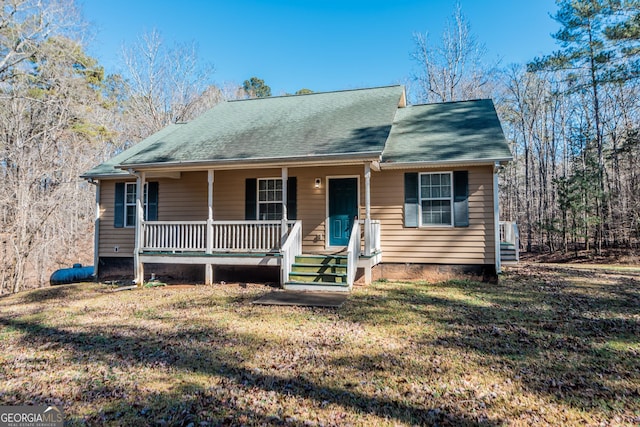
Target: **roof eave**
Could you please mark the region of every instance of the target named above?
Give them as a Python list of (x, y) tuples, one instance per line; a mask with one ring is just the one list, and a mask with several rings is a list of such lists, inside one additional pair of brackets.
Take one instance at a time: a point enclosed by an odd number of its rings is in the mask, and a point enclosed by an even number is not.
[(198, 161), (187, 161), (144, 163), (134, 163), (117, 165), (116, 167), (125, 170), (131, 169), (136, 170), (163, 169), (171, 170), (200, 169), (200, 170), (209, 168), (220, 169), (234, 169), (244, 166), (257, 167), (261, 168), (287, 166), (293, 163), (296, 166), (315, 166), (349, 164), (355, 164), (370, 161), (379, 161), (381, 156), (381, 151), (376, 151), (372, 152), (346, 153), (321, 155), (289, 157), (277, 157), (242, 159), (229, 159)]
[(125, 178), (129, 176), (129, 174), (120, 172), (121, 173), (106, 173), (90, 174), (86, 174), (80, 175), (80, 178), (87, 180), (91, 180), (112, 179)]
[(472, 159), (465, 160), (463, 159), (440, 161), (428, 161), (406, 162), (386, 162), (383, 160), (380, 164), (380, 168), (384, 170), (423, 168), (434, 168), (446, 166), (451, 167), (479, 166), (488, 165), (493, 166), (497, 163), (504, 165), (513, 160), (512, 156), (502, 158)]

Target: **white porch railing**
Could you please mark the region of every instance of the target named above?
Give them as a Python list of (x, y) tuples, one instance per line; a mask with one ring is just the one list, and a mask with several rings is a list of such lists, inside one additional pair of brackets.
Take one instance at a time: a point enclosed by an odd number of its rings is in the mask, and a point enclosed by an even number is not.
[[(142, 226), (142, 239), (141, 250), (150, 251), (225, 252), (268, 252), (280, 250), (282, 237), (282, 221), (214, 221), (209, 224), (205, 221), (143, 221)], [(290, 220), (288, 227), (293, 226), (294, 222)], [(206, 243), (210, 235), (209, 245)]]
[(355, 280), (357, 269), (358, 261), (361, 251), (361, 234), (360, 221), (354, 221), (347, 249), (347, 279), (349, 287), (352, 287)]
[(287, 282), (292, 269), (292, 266), (295, 261), (296, 256), (301, 255), (302, 251), (302, 221), (296, 221), (294, 225), (290, 230), (283, 243), (280, 251), (282, 255), (281, 272), (281, 283), (283, 284)]
[(516, 222), (504, 221), (499, 221), (500, 231), (500, 241), (503, 242), (515, 245), (517, 248), (519, 244), (519, 233), (518, 228)]
[(370, 245), (370, 254), (366, 253), (367, 242), (366, 241), (367, 236), (365, 226), (366, 228), (366, 220), (359, 220), (361, 228), (361, 253), (367, 256), (381, 252), (381, 235), (380, 237), (381, 224), (379, 220), (370, 220), (370, 228), (369, 237), (371, 242)]
[(500, 243), (507, 243), (513, 245), (515, 249), (515, 256), (516, 261), (519, 261), (520, 244), (518, 227), (516, 222), (504, 221), (499, 221), (500, 233)]
[(155, 251), (173, 251), (177, 250), (184, 251), (206, 251), (207, 221), (146, 221), (142, 223), (143, 233), (142, 250)]

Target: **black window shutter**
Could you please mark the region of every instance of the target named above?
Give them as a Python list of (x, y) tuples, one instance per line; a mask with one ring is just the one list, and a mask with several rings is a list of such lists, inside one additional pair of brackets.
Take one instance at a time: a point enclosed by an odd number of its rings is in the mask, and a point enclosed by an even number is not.
[(469, 227), (468, 187), (468, 171), (456, 171), (453, 173), (454, 189), (454, 226), (459, 227)]
[(287, 181), (287, 216), (289, 220), (297, 220), (297, 181), (296, 177), (289, 177)]
[(148, 218), (145, 220), (152, 221), (158, 221), (158, 194), (159, 186), (158, 182), (149, 182), (147, 192), (148, 190), (147, 199), (147, 212)]
[(124, 210), (125, 188), (125, 183), (120, 182), (115, 184), (115, 192), (114, 215), (114, 228), (124, 228)]
[(419, 191), (418, 182), (418, 173), (405, 173), (404, 178), (404, 227), (418, 227), (419, 223), (419, 210), (418, 189)]
[(257, 178), (247, 178), (245, 184), (245, 220), (257, 220)]

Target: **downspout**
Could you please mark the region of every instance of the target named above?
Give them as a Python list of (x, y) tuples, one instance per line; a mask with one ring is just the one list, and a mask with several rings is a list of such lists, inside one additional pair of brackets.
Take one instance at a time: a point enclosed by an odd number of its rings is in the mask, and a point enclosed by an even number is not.
[(95, 198), (95, 208), (94, 231), (94, 276), (97, 281), (98, 278), (99, 254), (99, 233), (101, 212), (100, 211), (100, 194), (101, 188), (99, 180), (89, 179), (88, 182), (94, 185), (96, 193)]
[(495, 259), (495, 265), (496, 273), (499, 274), (501, 273), (501, 264), (500, 241), (499, 207), (499, 195), (498, 186), (499, 182), (498, 177), (498, 172), (500, 168), (500, 164), (496, 162), (493, 169), (493, 191), (494, 213), (494, 237)]

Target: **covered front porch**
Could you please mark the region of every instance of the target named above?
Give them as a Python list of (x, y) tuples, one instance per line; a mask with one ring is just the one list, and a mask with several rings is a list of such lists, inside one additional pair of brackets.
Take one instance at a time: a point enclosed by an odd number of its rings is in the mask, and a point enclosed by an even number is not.
[[(200, 220), (176, 220), (175, 214), (166, 221), (161, 211), (152, 221), (146, 218), (143, 199), (145, 183), (157, 177), (153, 172), (136, 172), (136, 215), (134, 261), (136, 283), (143, 283), (145, 276), (145, 264), (180, 264), (203, 265), (205, 269), (204, 283), (214, 283), (215, 266), (278, 266), (281, 285), (287, 289), (348, 290), (353, 286), (358, 268), (363, 268), (365, 283), (371, 282), (371, 268), (381, 261), (380, 222), (370, 218), (370, 167), (367, 163), (359, 176), (352, 179), (359, 184), (363, 177), (364, 206), (359, 204), (361, 190), (357, 190), (356, 210), (344, 222), (349, 228), (344, 234), (346, 238), (341, 245), (308, 244), (323, 238), (316, 234), (318, 218), (309, 219), (308, 211), (318, 212), (317, 194), (313, 206), (304, 204), (312, 195), (301, 195), (298, 189), (298, 215), (292, 214), (298, 219), (288, 219), (292, 210), (289, 181), (289, 167), (280, 167), (281, 195), (277, 214), (282, 219), (254, 219), (234, 220), (214, 218), (214, 207), (228, 219), (228, 201), (214, 192), (214, 180), (220, 193), (230, 192), (224, 171), (206, 170), (208, 218)], [(323, 176), (309, 180), (297, 168), (298, 182), (313, 183), (315, 192), (328, 201), (329, 184), (333, 178), (333, 170), (309, 172), (308, 176)], [(328, 212), (323, 220), (328, 224), (330, 216)], [(322, 180), (318, 189), (318, 179)], [(249, 171), (248, 176), (256, 175)], [(162, 192), (164, 180), (160, 186)]]
[[(137, 278), (144, 278), (144, 263), (174, 264), (194, 264), (205, 265), (205, 284), (213, 283), (213, 266), (280, 266), (281, 282), (284, 288), (297, 289), (335, 290), (339, 287), (350, 289), (353, 285), (358, 268), (364, 268), (365, 283), (371, 282), (371, 267), (380, 262), (381, 257), (380, 238), (380, 222), (372, 220), (368, 222), (364, 220), (354, 221), (348, 246), (338, 253), (303, 253), (302, 240), (302, 221), (271, 221), (143, 221), (141, 227), (142, 236), (141, 245), (136, 254)], [(319, 272), (308, 271), (312, 264), (317, 265)], [(337, 260), (337, 267), (333, 264)]]

